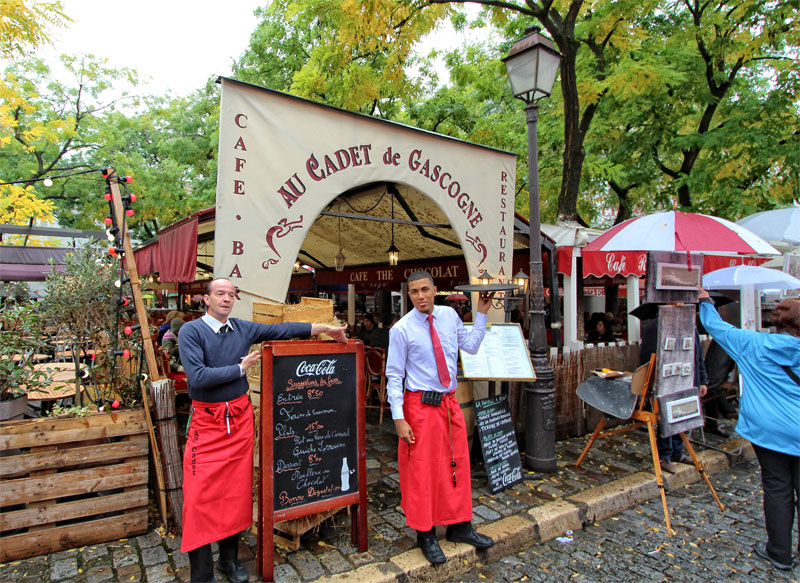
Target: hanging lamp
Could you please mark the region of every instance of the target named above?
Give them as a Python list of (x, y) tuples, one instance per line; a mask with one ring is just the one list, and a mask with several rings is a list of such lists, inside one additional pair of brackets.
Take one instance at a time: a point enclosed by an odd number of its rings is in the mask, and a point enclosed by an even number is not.
[(342, 251), (341, 238), (341, 216), (339, 216), (338, 221), (339, 221), (338, 228), (338, 232), (339, 246), (338, 253), (335, 257), (335, 271), (339, 272), (343, 271), (345, 262), (345, 257)]
[(398, 265), (399, 257), (399, 251), (395, 245), (394, 236), (394, 196), (392, 193), (392, 199), (391, 216), (392, 220), (391, 231), (391, 244), (388, 250), (388, 260), (390, 266), (394, 266)]

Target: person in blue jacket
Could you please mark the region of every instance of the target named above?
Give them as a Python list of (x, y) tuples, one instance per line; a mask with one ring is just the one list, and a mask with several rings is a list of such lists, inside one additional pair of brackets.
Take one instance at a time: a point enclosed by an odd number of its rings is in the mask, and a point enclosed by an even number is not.
[[(800, 515), (800, 299), (791, 299), (780, 302), (770, 315), (777, 334), (771, 334), (739, 329), (723, 321), (714, 307), (708, 293), (701, 288), (699, 296), (701, 321), (706, 330), (736, 362), (743, 379), (737, 433), (752, 443), (761, 469), (765, 519), (768, 542), (755, 544), (755, 552), (781, 570), (792, 570), (792, 532), (795, 514)], [(797, 547), (800, 553), (800, 536)]]

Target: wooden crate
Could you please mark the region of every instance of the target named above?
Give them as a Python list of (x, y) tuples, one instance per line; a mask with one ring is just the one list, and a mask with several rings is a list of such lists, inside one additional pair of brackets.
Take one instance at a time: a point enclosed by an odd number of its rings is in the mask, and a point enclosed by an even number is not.
[(285, 304), (269, 301), (253, 302), (253, 321), (268, 324), (288, 322), (329, 323), (333, 320), (333, 300), (322, 298), (309, 298), (303, 297), (300, 304)]
[(4, 562), (137, 535), (146, 532), (148, 519), (148, 463), (149, 443), (145, 411), (123, 411), (78, 418), (48, 418), (0, 423), (0, 562)]

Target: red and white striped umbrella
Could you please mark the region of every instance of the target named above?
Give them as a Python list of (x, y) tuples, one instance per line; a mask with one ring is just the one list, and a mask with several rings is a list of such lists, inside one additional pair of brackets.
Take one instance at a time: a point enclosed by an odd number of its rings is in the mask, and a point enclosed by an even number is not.
[(780, 254), (777, 250), (756, 234), (728, 220), (702, 214), (677, 211), (668, 211), (632, 218), (611, 228), (585, 246), (584, 251), (667, 251), (713, 253), (766, 254)]

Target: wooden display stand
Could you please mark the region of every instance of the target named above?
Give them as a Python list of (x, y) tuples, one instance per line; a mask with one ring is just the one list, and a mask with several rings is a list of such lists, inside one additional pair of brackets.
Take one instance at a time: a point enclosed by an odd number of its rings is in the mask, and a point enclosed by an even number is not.
[[(346, 344), (327, 341), (278, 341), (264, 343), (262, 347), (262, 392), (260, 418), (259, 516), (257, 568), (265, 581), (272, 581), (274, 574), (274, 545), (277, 540), (294, 550), (298, 550), (300, 536), (343, 508), (349, 507), (352, 519), (352, 542), (364, 553), (367, 549), (367, 507), (364, 372), (364, 348), (360, 341), (351, 340)], [(275, 529), (284, 534), (276, 539)]]
[[(646, 297), (649, 303), (668, 304), (660, 306), (658, 312), (658, 332), (654, 351), (647, 365), (642, 365), (633, 375), (629, 393), (623, 394), (615, 387), (597, 386), (587, 380), (578, 389), (578, 394), (584, 401), (607, 414), (620, 419), (629, 419), (634, 422), (603, 433), (606, 417), (600, 420), (576, 463), (578, 468), (596, 439), (623, 433), (643, 425), (647, 427), (654, 469), (662, 503), (668, 535), (673, 535), (655, 432), (658, 426), (663, 437), (679, 435), (697, 470), (703, 478), (720, 509), (725, 510), (684, 431), (702, 426), (698, 387), (693, 386), (695, 350), (701, 350), (695, 343), (695, 305), (697, 299), (696, 284), (701, 278), (702, 262), (694, 262), (690, 269), (685, 256), (670, 252), (648, 252)], [(649, 401), (651, 410), (644, 410)]]
[(328, 323), (333, 320), (333, 303), (331, 299), (320, 298), (302, 297), (300, 304), (285, 304), (267, 301), (261, 301), (253, 302), (253, 321), (266, 324), (271, 324), (287, 322)]

